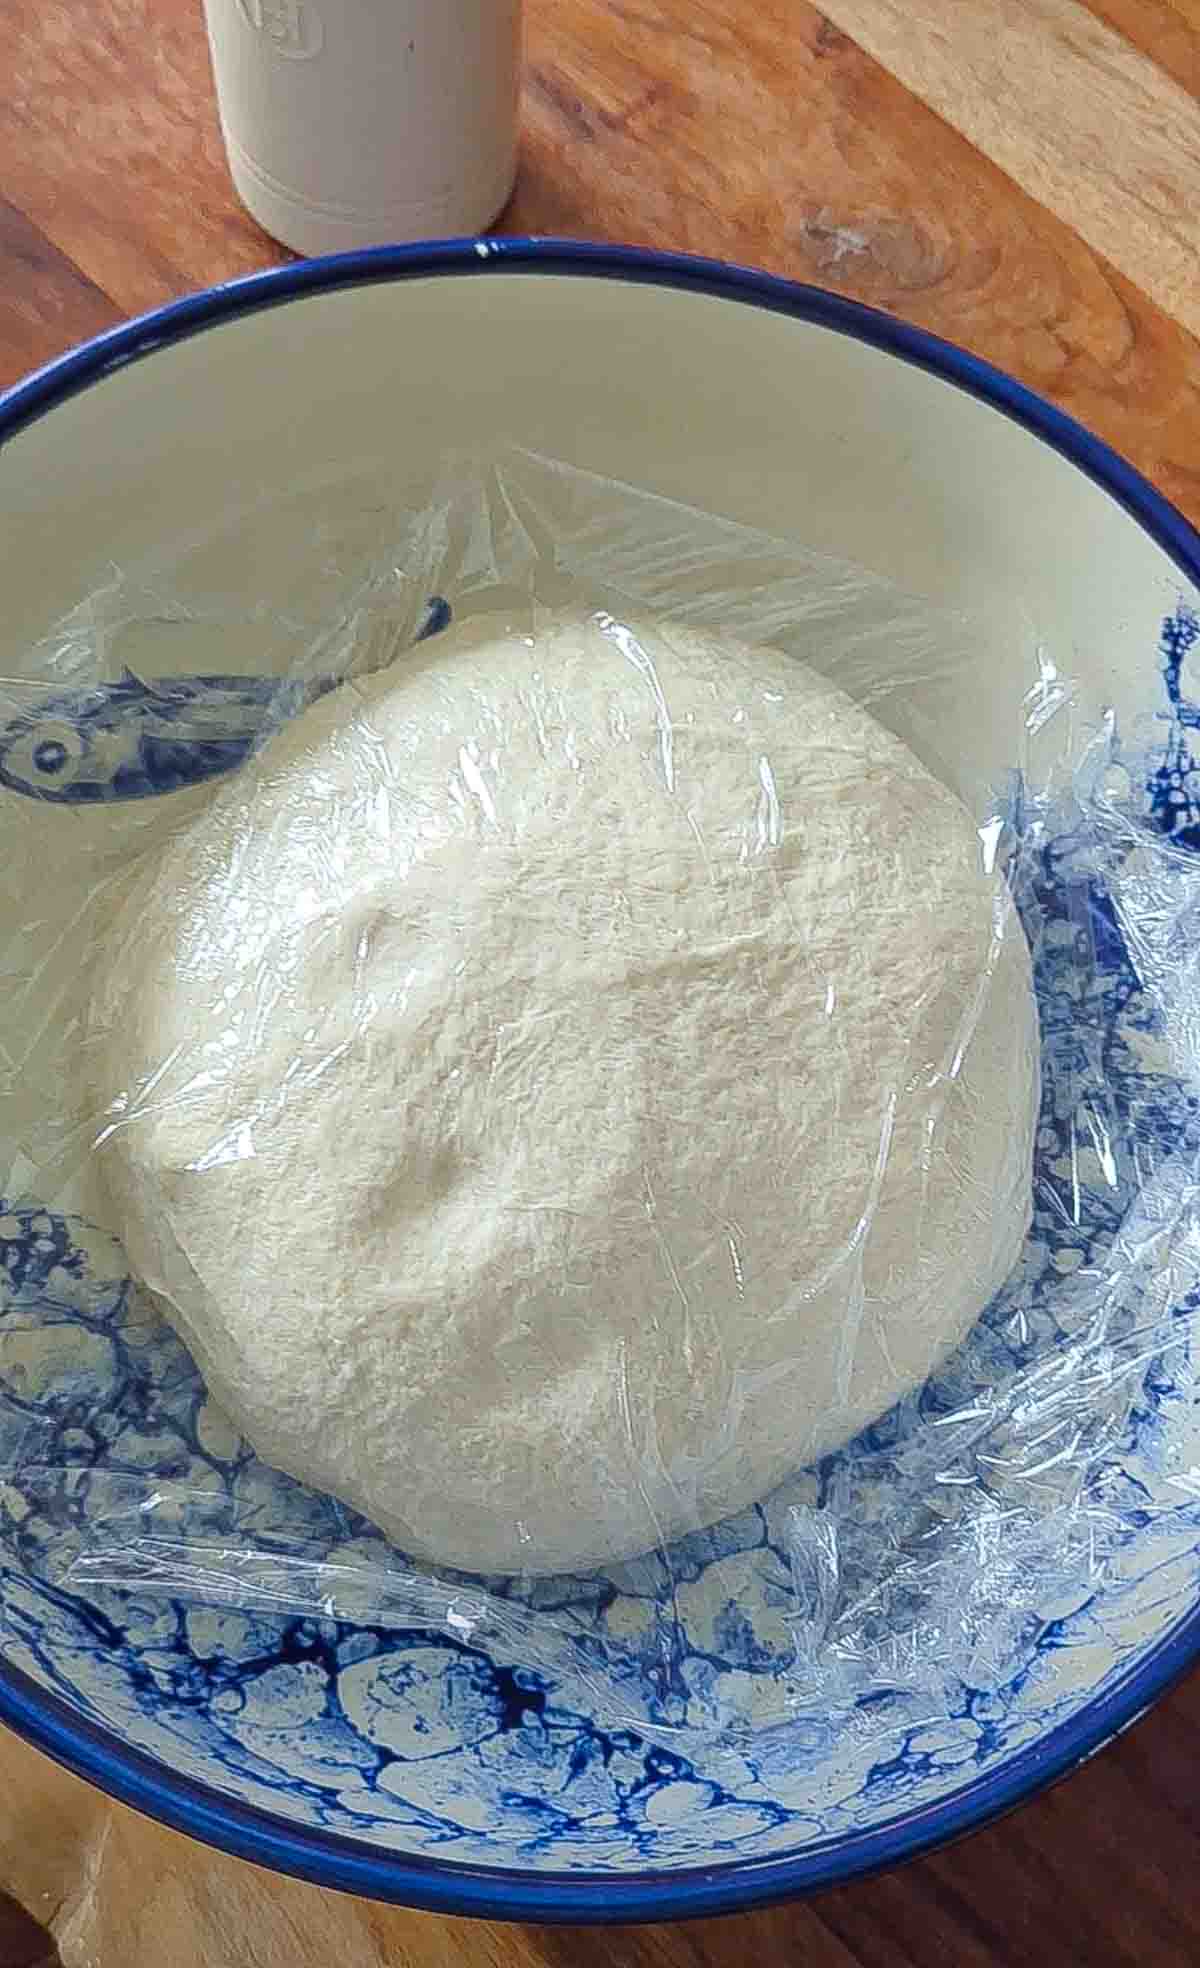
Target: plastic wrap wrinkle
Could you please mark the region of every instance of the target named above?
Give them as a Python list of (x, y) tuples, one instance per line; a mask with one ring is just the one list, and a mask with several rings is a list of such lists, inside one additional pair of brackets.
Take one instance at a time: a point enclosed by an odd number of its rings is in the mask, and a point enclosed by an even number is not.
[[(338, 880), (335, 777), (288, 818), (303, 828), (312, 886), (286, 897), (298, 934), (267, 939), (197, 1058), (174, 1049), (103, 1109), (69, 1097), (87, 1018), (87, 953), (144, 865), (219, 800), (234, 803), (267, 734), (350, 679), (360, 712), (332, 768), (353, 772), (359, 837), (384, 856), (418, 768), (378, 726), (379, 683), (430, 624), (428, 596), (445, 597), (457, 627), (507, 635), (530, 653), (515, 700), (567, 789), (604, 770), (537, 657), (561, 622), (582, 619), (619, 657), (650, 704), (643, 757), (669, 826), (686, 831), (693, 880), (719, 887), (729, 867), (787, 917), (789, 890), (776, 861), (791, 825), (783, 766), (772, 742), (747, 751), (735, 846), (706, 834), (689, 791), (689, 713), (677, 717), (661, 666), (708, 633), (797, 657), (878, 717), (971, 807), (983, 872), (1003, 871), (991, 942), (938, 1058), (908, 1057), (892, 1085), (872, 1088), (875, 1159), (858, 1214), (825, 1270), (795, 1283), (778, 1309), (841, 1294), (835, 1398), (848, 1412), (870, 1304), (862, 1254), (885, 1188), (898, 1113), (924, 1098), (927, 1196), (944, 1103), (959, 1086), (1009, 938), (1024, 933), (1032, 952), (1043, 1053), (1032, 1228), (1016, 1271), (925, 1383), (759, 1499), (752, 1489), (727, 1526), (706, 1517), (704, 1465), (736, 1464), (742, 1419), (789, 1374), (788, 1361), (732, 1362), (694, 1287), (697, 1251), (677, 1245), (678, 1205), (642, 1165), (623, 1199), (629, 1233), (657, 1255), (689, 1369), (702, 1354), (723, 1383), (721, 1413), (698, 1460), (663, 1444), (653, 1395), (624, 1336), (612, 1354), (632, 1542), (586, 1577), (477, 1577), (413, 1560), (342, 1504), (317, 1538), (288, 1533), (295, 1486), (265, 1471), (269, 1505), (241, 1508), (263, 1470), (243, 1444), (224, 1458), (188, 1453), (189, 1469), (115, 1467), (97, 1435), (62, 1454), (55, 1404), (26, 1403), (18, 1431), (0, 1415), (0, 1448), (37, 1506), (25, 1543), (32, 1570), (87, 1598), (121, 1592), (378, 1629), (430, 1628), (539, 1678), (560, 1705), (703, 1758), (819, 1713), (895, 1730), (897, 1714), (940, 1713), (958, 1689), (1003, 1686), (1054, 1607), (1115, 1585), (1125, 1527), (1118, 1466), (1144, 1386), (1166, 1361), (1188, 1387), (1200, 1280), (1200, 1151), (1184, 1125), (1200, 1079), (1200, 863), (1141, 818), (1134, 792), (1147, 767), (1114, 730), (1076, 732), (1071, 681), (1037, 648), (1014, 695), (1011, 786), (971, 786), (939, 755), (937, 703), (977, 661), (973, 628), (858, 570), (525, 453), (455, 462), (370, 562), (332, 569), (338, 605), (240, 621), (251, 685), (260, 626), (280, 690), (231, 692), (223, 649), (220, 700), (160, 688), (147, 664), (194, 684), (200, 635), (230, 626), (173, 593), (169, 569), (148, 588), (117, 573), (37, 655), (50, 677), (4, 683), (9, 790), (24, 791), (5, 888), (10, 914), (37, 856), (67, 897), (53, 923), (22, 908), (9, 967), (21, 979), (0, 1019), (7, 1138), (21, 1144), (1, 1188), (99, 1220), (92, 1149), (154, 1112), (208, 1111), (248, 1030), (262, 1044), (314, 943), (337, 943), (326, 900)], [(383, 1000), (371, 984), (373, 950), (395, 924), (369, 911), (343, 956), (352, 996), (347, 1029), (306, 1032), (260, 1106), (230, 1110), (182, 1172), (229, 1182), (257, 1161), (280, 1114), (332, 1083), (344, 1059), (425, 984), (416, 971)], [(508, 839), (521, 788), (508, 760), (512, 729), (481, 696), (473, 729), (446, 726), (444, 757), (462, 852)], [(36, 785), (31, 719), (70, 690), (87, 698), (90, 794), (75, 807)], [(497, 1024), (492, 1076), (527, 1098), (553, 1057), (554, 1029), (529, 1032), (517, 998)], [(744, 1303), (762, 1263), (738, 1217), (718, 1215), (705, 1248), (734, 1305)], [(514, 1211), (563, 1223), (563, 1280), (589, 1219), (563, 1183), (508, 1200)], [(405, 880), (453, 903), (434, 818), (413, 827)], [(165, 1212), (149, 1283), (175, 1297), (171, 1282), (193, 1268), (178, 1217)], [(36, 1327), (46, 1352), (59, 1315), (42, 1287), (25, 1304), (11, 1285), (6, 1346)], [(198, 1372), (167, 1348), (178, 1381), (160, 1380), (153, 1399), (181, 1418), (204, 1393)], [(755, 1017), (756, 919), (740, 924), (744, 1017)], [(845, 984), (831, 972), (817, 987), (834, 1056)], [(616, 907), (657, 911), (653, 856)], [(1164, 1101), (1181, 1115), (1175, 1153), (1139, 1117)], [(153, 702), (121, 685), (123, 644), (133, 635)], [(623, 698), (606, 734), (615, 758), (636, 741)], [(253, 933), (232, 892), (224, 931), (235, 950)], [(787, 728), (787, 692), (766, 690), (756, 713)], [(812, 1173), (779, 1167), (777, 1196), (794, 1202)], [(134, 1295), (120, 1317), (152, 1332), (155, 1310)], [(737, 1637), (737, 1607), (758, 1606), (751, 1642)], [(596, 891), (562, 889), (573, 908), (595, 907)], [(217, 952), (197, 945), (192, 960), (214, 976)], [(60, 979), (31, 1018), (43, 974)], [(554, 824), (572, 820), (569, 789)]]

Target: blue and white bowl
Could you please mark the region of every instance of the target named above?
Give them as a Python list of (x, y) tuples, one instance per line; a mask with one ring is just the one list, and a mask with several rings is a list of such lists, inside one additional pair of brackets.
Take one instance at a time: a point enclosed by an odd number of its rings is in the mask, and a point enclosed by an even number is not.
[[(55, 979), (41, 973), (28, 886), (105, 789), (141, 800), (185, 779), (161, 702), (147, 707), (131, 678), (118, 698), (46, 697), (54, 729), (0, 703), (0, 806), (11, 851), (0, 874), (9, 1014), (0, 1018), (0, 1261), (0, 1718), (79, 1773), (150, 1814), (263, 1864), (362, 1893), (445, 1910), (529, 1919), (660, 1919), (747, 1906), (886, 1865), (981, 1823), (1081, 1761), (1129, 1723), (1200, 1654), (1200, 1412), (1190, 1375), (1148, 1366), (1118, 1447), (1112, 1550), (1097, 1589), (1026, 1609), (999, 1653), (915, 1711), (878, 1690), (836, 1715), (813, 1712), (714, 1749), (591, 1714), (579, 1687), (441, 1629), (341, 1623), (319, 1605), (276, 1614), (63, 1583), (62, 1551), (84, 1548), (122, 1484), (160, 1478), (201, 1493), (265, 1542), (357, 1559), (380, 1550), (363, 1521), (262, 1468), (209, 1404), (185, 1351), (141, 1305), (114, 1240), (47, 1189), (54, 1128), (37, 1070), (39, 1032), (54, 1020)], [(246, 650), (261, 649), (282, 595), (295, 618), (320, 619), (323, 584), (446, 451), (513, 442), (864, 565), (982, 625), (969, 665), (939, 699), (938, 750), (982, 786), (1014, 765), (1014, 650), (1040, 641), (1075, 679), (1080, 720), (1161, 732), (1164, 773), (1147, 784), (1146, 809), (1190, 845), (1188, 656), (1194, 643), (1200, 539), (1156, 493), (1093, 437), (1004, 377), (927, 335), (833, 297), (715, 265), (585, 247), (508, 241), (394, 250), (284, 268), (179, 303), (73, 353), (0, 401), (0, 574), (7, 670), (19, 680), (71, 679), (70, 611), (171, 554), (193, 589), (172, 599), (174, 624), (196, 628), (197, 670), (241, 676), (263, 659), (203, 642), (206, 607), (247, 624)], [(770, 1503), (678, 1548), (674, 1588), (695, 1611), (695, 1690), (737, 1683), (747, 1714), (785, 1669), (777, 1614), (787, 1569)], [(570, 1616), (634, 1636), (666, 1588), (652, 1561), (624, 1569), (604, 1602), (567, 1583)], [(1035, 1224), (1036, 1261), (1067, 1271), (1087, 1256), (1088, 1225)], [(1166, 1080), (1158, 1125), (1183, 1140), (1200, 1135), (1193, 1102)]]

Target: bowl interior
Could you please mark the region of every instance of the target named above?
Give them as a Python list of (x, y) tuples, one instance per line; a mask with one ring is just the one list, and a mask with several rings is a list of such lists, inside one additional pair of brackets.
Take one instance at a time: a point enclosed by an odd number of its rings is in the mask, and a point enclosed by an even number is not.
[[(451, 452), (515, 443), (864, 565), (931, 601), (971, 610), (973, 658), (930, 699), (940, 751), (974, 789), (1029, 757), (1024, 700), (1038, 653), (1076, 683), (1079, 719), (1152, 720), (1164, 710), (1161, 635), (1190, 592), (1188, 575), (1105, 487), (990, 403), (854, 333), (721, 294), (606, 275), (460, 269), (302, 295), (120, 361), (0, 448), (0, 576), (9, 677), (36, 679), (53, 626), (115, 575), (153, 585), (167, 567), (174, 596), (235, 620), (208, 668), (257, 668), (262, 603), (319, 618), (335, 574), (379, 546), (381, 528)], [(964, 1689), (954, 1712), (907, 1713), (886, 1756), (875, 1733), (818, 1720), (701, 1762), (595, 1721), (531, 1678), (425, 1632), (383, 1636), (316, 1618), (280, 1618), (95, 1592), (82, 1601), (26, 1575), (41, 1504), (18, 1468), (42, 1424), (87, 1461), (89, 1413), (115, 1416), (103, 1450), (112, 1466), (143, 1467), (166, 1441), (178, 1467), (250, 1498), (262, 1472), (245, 1464), (170, 1336), (134, 1317), (121, 1252), (71, 1191), (39, 1191), (36, 1161), (13, 1150), (39, 1134), (39, 1083), (18, 1073), (4, 1109), (11, 1193), (0, 1199), (0, 1243), (10, 1284), (0, 1303), (0, 1663), (7, 1714), (91, 1775), (205, 1834), (342, 1883), (440, 1904), (560, 1911), (592, 1880), (680, 1874), (646, 1889), (658, 1909), (728, 1903), (897, 1854), (1001, 1804), (1096, 1741), (1137, 1703), (1122, 1692), (1169, 1655), (1200, 1598), (1200, 1521), (1179, 1478), (1200, 1466), (1200, 1415), (1183, 1385), (1159, 1389), (1174, 1430), (1170, 1464), (1159, 1453), (1160, 1414), (1126, 1448), (1128, 1480), (1147, 1500), (1112, 1590), (1048, 1608), (1016, 1675)], [(774, 1563), (769, 1521), (749, 1512), (689, 1555), (690, 1589), (736, 1607)], [(267, 1531), (335, 1540), (318, 1501), (270, 1481), (260, 1500)], [(14, 856), (0, 891), (10, 917), (29, 914), (30, 855)], [(88, 818), (33, 808), (12, 822), (63, 841)], [(754, 1631), (736, 1642), (725, 1625), (727, 1671), (751, 1678), (761, 1668)], [(59, 1312), (32, 1341), (30, 1303)], [(476, 1868), (504, 1868), (508, 1883), (479, 1885)], [(693, 1868), (717, 1869), (705, 1903)]]

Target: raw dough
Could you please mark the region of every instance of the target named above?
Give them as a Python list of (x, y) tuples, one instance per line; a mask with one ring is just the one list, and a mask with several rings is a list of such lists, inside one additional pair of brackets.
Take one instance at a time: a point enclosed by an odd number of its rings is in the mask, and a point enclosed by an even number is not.
[(1014, 1265), (1028, 1226), (1038, 1053), (1027, 948), (1000, 878), (985, 876), (972, 819), (905, 747), (835, 689), (789, 658), (602, 616), (554, 623), (536, 638), (462, 630), (364, 683), (345, 686), (297, 718), (139, 878), (99, 955), (92, 1013), (95, 1089), (112, 1108), (101, 1163), (132, 1268), (160, 1295), (217, 1397), (267, 1462), (350, 1501), (416, 1556), (479, 1572), (569, 1570), (631, 1555), (738, 1509), (881, 1413), (958, 1341)]

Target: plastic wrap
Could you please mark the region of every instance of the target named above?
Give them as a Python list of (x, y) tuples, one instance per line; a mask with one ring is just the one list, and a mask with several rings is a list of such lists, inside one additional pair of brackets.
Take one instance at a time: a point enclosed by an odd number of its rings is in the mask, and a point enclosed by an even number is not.
[[(687, 1355), (672, 1405), (692, 1380), (717, 1386), (700, 1451), (671, 1452), (643, 1365), (657, 1355), (639, 1332), (607, 1375), (624, 1460), (544, 1467), (569, 1527), (591, 1480), (606, 1492), (601, 1561), (564, 1573), (553, 1546), (479, 1574), (439, 1561), (438, 1539), (389, 1542), (354, 1505), (312, 1495), (269, 1463), (320, 1472), (339, 1403), (261, 1428), (262, 1463), (236, 1438), (150, 1297), (121, 1288), (108, 1315), (144, 1356), (142, 1455), (75, 1406), (27, 1407), (0, 1435), (34, 1509), (24, 1540), (30, 1568), (70, 1592), (151, 1594), (287, 1618), (440, 1632), (528, 1676), (600, 1723), (703, 1754), (899, 1691), (937, 1715), (952, 1685), (999, 1686), (1053, 1606), (1077, 1606), (1112, 1574), (1127, 1522), (1119, 1450), (1156, 1374), (1187, 1375), (1200, 1276), (1194, 859), (1137, 809), (1147, 763), (1114, 729), (1078, 730), (1070, 685), (1041, 649), (1010, 652), (1014, 686), (1006, 774), (970, 774), (943, 737), (980, 654), (981, 624), (932, 609), (865, 572), (525, 453), (454, 462), (365, 559), (341, 548), (297, 615), (205, 619), (167, 569), (93, 597), (5, 688), (0, 780), (18, 799), (8, 871), (13, 988), (0, 1011), (5, 1139), (21, 1144), (0, 1184), (12, 1222), (34, 1210), (113, 1231), (129, 1197), (96, 1169), (115, 1134), (159, 1105), (185, 1129), (188, 1174), (221, 1187), (231, 1263), (252, 1273), (269, 1323), (272, 1251), (238, 1212), (238, 1188), (260, 1156), (262, 1109), (210, 1097), (230, 1058), (219, 1023), (165, 1051), (139, 1086), (105, 1086), (102, 1071), (132, 1000), (96, 987), (96, 952), (135, 930), (159, 869), (185, 866), (193, 823), (228, 813), (235, 873), (257, 852), (299, 920), (295, 808), (284, 802), (274, 844), (246, 834), (245, 768), (317, 704), (361, 828), (386, 860), (395, 808), (379, 821), (378, 705), (398, 669), (424, 665), (438, 688), (438, 635), (452, 617), (455, 662), (495, 635), (532, 654), (513, 691), (520, 720), (485, 697), (469, 730), (450, 719), (400, 788), (412, 804), (443, 774), (462, 876), (498, 828), (522, 840), (536, 820), (569, 859), (581, 785), (603, 780), (630, 741), (620, 701), (605, 698), (608, 750), (587, 742), (588, 636), (617, 651), (648, 714), (640, 757), (650, 813), (617, 872), (646, 880), (680, 828), (692, 845), (647, 918), (688, 935), (680, 892), (719, 891), (727, 959), (743, 936), (763, 975), (740, 979), (723, 1045), (701, 1027), (684, 1064), (698, 1075), (697, 1128), (716, 1087), (734, 1107), (756, 1178), (757, 1246), (728, 1209), (700, 1236), (695, 1209), (632, 1157), (642, 1187), (615, 1182), (617, 1243), (563, 1247), (563, 1284), (611, 1321), (596, 1282), (623, 1234), (657, 1252), (665, 1301), (663, 1347)], [(768, 1303), (815, 1308), (828, 1358), (734, 1354), (748, 1274), (831, 1175), (788, 1162), (789, 1125), (765, 1100), (782, 1036), (721, 1075), (721, 1060), (770, 1018), (781, 948), (762, 927), (789, 907), (777, 866), (795, 820), (778, 788), (803, 678), (805, 715), (825, 714), (828, 679), (912, 752), (970, 813), (992, 929), (957, 955), (921, 921), (915, 947), (941, 985), (956, 962), (956, 995), (916, 1037), (897, 1083), (846, 1082), (864, 1109), (863, 1196), (827, 1270)], [(861, 1260), (889, 1200), (890, 1171), (910, 1110), (933, 1141), (982, 1047), (1000, 1045), (1006, 1013), (1013, 1051), (983, 1073), (992, 1109), (969, 1102), (949, 1161), (926, 1155), (925, 1177), (956, 1174), (975, 1216), (978, 1286), (967, 1329), (937, 1324), (939, 1192), (918, 1183), (909, 1234), (925, 1296), (912, 1355), (868, 1362), (877, 1288)], [(175, 1221), (159, 1221), (131, 1254), (230, 1406), (240, 1397), (178, 1281), (194, 1266)], [(688, 753), (703, 695), (768, 736), (740, 750), (720, 841), (705, 836), (713, 760)], [(55, 1318), (72, 1319), (62, 1262), (57, 1307), (45, 1274), (13, 1277), (3, 1346), (51, 1375)], [(226, 889), (229, 949), (187, 947), (195, 974), (255, 979), (246, 1008), (262, 1042), (279, 995), (249, 963), (233, 886)], [(612, 1030), (581, 992), (569, 1029), (525, 1050), (508, 1100), (535, 1105), (552, 1064)], [(802, 663), (794, 689), (736, 655), (681, 713), (662, 664), (717, 645)], [(1020, 970), (1029, 947), (1040, 1032), (1040, 1118), (1031, 1158), (1022, 1138)], [(470, 1424), (433, 1377), (425, 1398), (431, 1509), (439, 1434), (470, 1471)], [(453, 930), (455, 883), (411, 853), (403, 868), (426, 932), (440, 906)], [(276, 1095), (336, 1070), (341, 1042), (332, 1024), (270, 1080)], [(742, 1450), (760, 1403), (797, 1414), (747, 1476)], [(540, 747), (554, 758), (558, 806), (531, 815), (520, 799)], [(336, 886), (318, 807), (303, 815), (319, 899)], [(541, 665), (582, 639), (569, 690), (541, 697)], [(549, 1190), (550, 1165), (515, 1206), (585, 1214)], [(362, 987), (347, 1039), (371, 1024), (354, 924), (347, 975)], [(29, 908), (34, 857), (53, 879), (55, 909)], [(346, 681), (363, 712), (352, 743), (342, 735)], [(864, 898), (841, 962), (871, 940)], [(1011, 1149), (970, 1162), (989, 1126)], [(588, 907), (617, 897), (588, 868)], [(1174, 1149), (1163, 1151), (1162, 1109), (1179, 1111)], [(516, 1372), (537, 1407), (538, 1357)], [(744, 910), (773, 881), (772, 916)], [(728, 1316), (711, 1312), (717, 1263)]]

